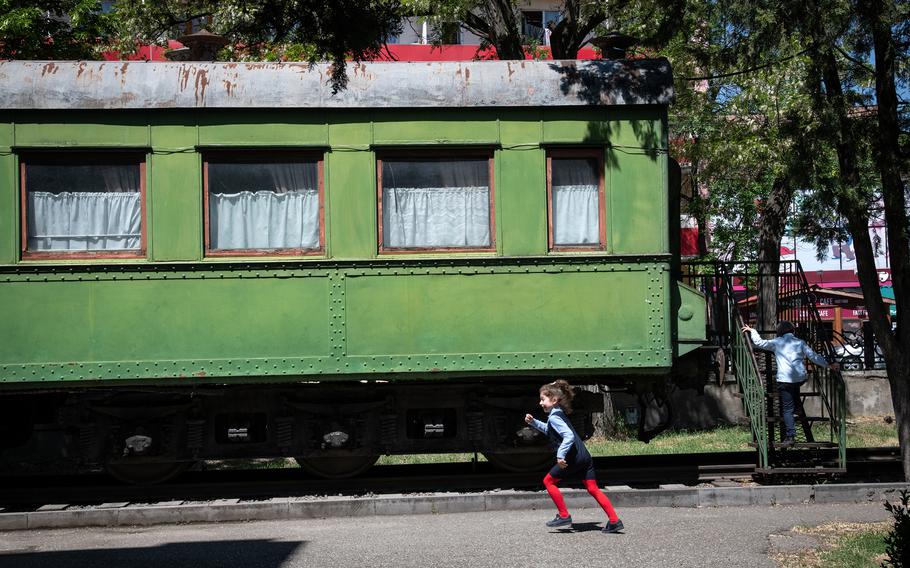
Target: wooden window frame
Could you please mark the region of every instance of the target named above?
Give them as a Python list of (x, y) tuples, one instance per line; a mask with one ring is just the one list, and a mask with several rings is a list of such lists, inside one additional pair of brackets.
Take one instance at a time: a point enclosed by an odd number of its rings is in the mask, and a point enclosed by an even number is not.
[[(553, 252), (578, 252), (607, 251), (606, 228), (605, 170), (604, 161), (604, 151), (600, 148), (560, 148), (548, 150), (546, 156), (547, 201), (548, 241), (548, 251)], [(598, 175), (599, 223), (599, 243), (588, 245), (554, 245), (553, 217), (552, 164), (553, 158), (565, 159), (593, 158), (597, 160)]]
[[(396, 149), (379, 152), (376, 159), (377, 171), (377, 210), (378, 254), (425, 254), (448, 253), (493, 253), (497, 252), (496, 236), (495, 186), (494, 169), (494, 149), (447, 148), (443, 149)], [(382, 201), (383, 193), (382, 176), (384, 160), (437, 160), (441, 161), (448, 158), (454, 161), (468, 159), (486, 159), (488, 164), (490, 241), (490, 245), (481, 247), (388, 247), (383, 245), (383, 218)]]
[[(147, 157), (145, 151), (93, 150), (69, 150), (24, 152), (19, 156), (20, 190), (20, 255), (23, 260), (115, 259), (124, 259), (145, 258), (147, 254), (147, 211), (146, 188), (146, 169)], [(113, 163), (120, 163), (138, 166), (140, 187), (140, 245), (138, 249), (125, 251), (67, 251), (63, 250), (47, 251), (28, 251), (27, 170), (28, 165), (78, 165), (88, 159), (98, 158)]]
[[(310, 150), (271, 150), (242, 148), (229, 150), (202, 150), (203, 170), (203, 211), (204, 257), (254, 257), (323, 256), (326, 250), (325, 235), (324, 157), (324, 153)], [(209, 162), (213, 159), (230, 160), (234, 163), (244, 163), (257, 164), (291, 160), (306, 161), (316, 161), (317, 169), (319, 232), (319, 247), (312, 249), (301, 248), (283, 249), (211, 249), (210, 237)]]

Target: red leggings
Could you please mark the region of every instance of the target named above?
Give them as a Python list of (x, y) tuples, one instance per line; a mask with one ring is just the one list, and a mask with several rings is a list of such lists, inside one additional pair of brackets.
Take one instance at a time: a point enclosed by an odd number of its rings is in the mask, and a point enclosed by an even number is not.
[[(600, 505), (607, 515), (610, 522), (615, 522), (618, 518), (608, 498), (597, 486), (596, 480), (586, 478), (583, 482), (585, 487), (589, 493)], [(569, 516), (563, 497), (557, 486), (559, 479), (547, 474), (543, 480), (544, 485), (557, 508), (558, 512), (561, 517), (565, 517)]]

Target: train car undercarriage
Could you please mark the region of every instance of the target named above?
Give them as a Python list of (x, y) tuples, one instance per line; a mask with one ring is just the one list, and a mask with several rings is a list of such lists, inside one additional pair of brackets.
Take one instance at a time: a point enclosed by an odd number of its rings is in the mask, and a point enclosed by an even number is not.
[[(313, 383), (229, 387), (212, 385), (185, 389), (154, 387), (131, 390), (85, 389), (76, 391), (6, 396), (1, 401), (0, 469), (20, 473), (24, 464), (33, 471), (104, 468), (117, 479), (132, 483), (156, 483), (172, 478), (202, 460), (293, 457), (304, 471), (319, 477), (350, 477), (367, 470), (384, 454), (479, 452), (500, 468), (515, 471), (540, 470), (553, 459), (547, 438), (526, 425), (523, 419), (527, 411), (542, 419), (536, 389), (547, 378), (535, 377), (503, 383), (474, 382), (453, 384), (368, 382), (339, 384)], [(577, 431), (588, 439), (594, 432), (592, 414), (603, 411), (603, 393), (578, 389), (571, 418)], [(616, 378), (601, 381), (601, 385), (624, 389), (627, 384)], [(636, 389), (647, 382), (636, 376)]]

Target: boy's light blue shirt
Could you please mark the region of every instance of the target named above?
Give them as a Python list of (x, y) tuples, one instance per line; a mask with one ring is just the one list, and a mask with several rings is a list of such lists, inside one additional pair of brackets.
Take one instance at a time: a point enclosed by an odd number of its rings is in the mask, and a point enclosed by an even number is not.
[(828, 362), (823, 357), (812, 350), (806, 342), (796, 337), (791, 332), (770, 340), (762, 339), (755, 329), (751, 329), (750, 334), (752, 341), (757, 348), (774, 352), (777, 366), (777, 382), (786, 383), (800, 383), (805, 381), (807, 377), (804, 360), (808, 358), (817, 365), (828, 367)]
[(556, 406), (550, 411), (547, 423), (533, 418), (530, 425), (540, 432), (546, 435), (548, 424), (553, 426), (554, 430), (562, 436), (562, 441), (557, 451), (556, 455), (557, 459), (564, 459), (574, 443), (574, 434), (572, 430), (565, 421), (561, 414), (553, 414), (553, 410), (562, 408)]

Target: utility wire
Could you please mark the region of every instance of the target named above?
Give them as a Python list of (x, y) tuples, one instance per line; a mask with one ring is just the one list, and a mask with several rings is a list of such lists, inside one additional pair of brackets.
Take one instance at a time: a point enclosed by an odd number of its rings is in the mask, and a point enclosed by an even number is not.
[(794, 54), (775, 61), (741, 70), (714, 75), (709, 75), (697, 77), (681, 77), (682, 80), (687, 81), (700, 81), (705, 80), (710, 81), (716, 79), (724, 78), (746, 74), (762, 69), (774, 66), (789, 60), (800, 56), (814, 49), (814, 45)]

